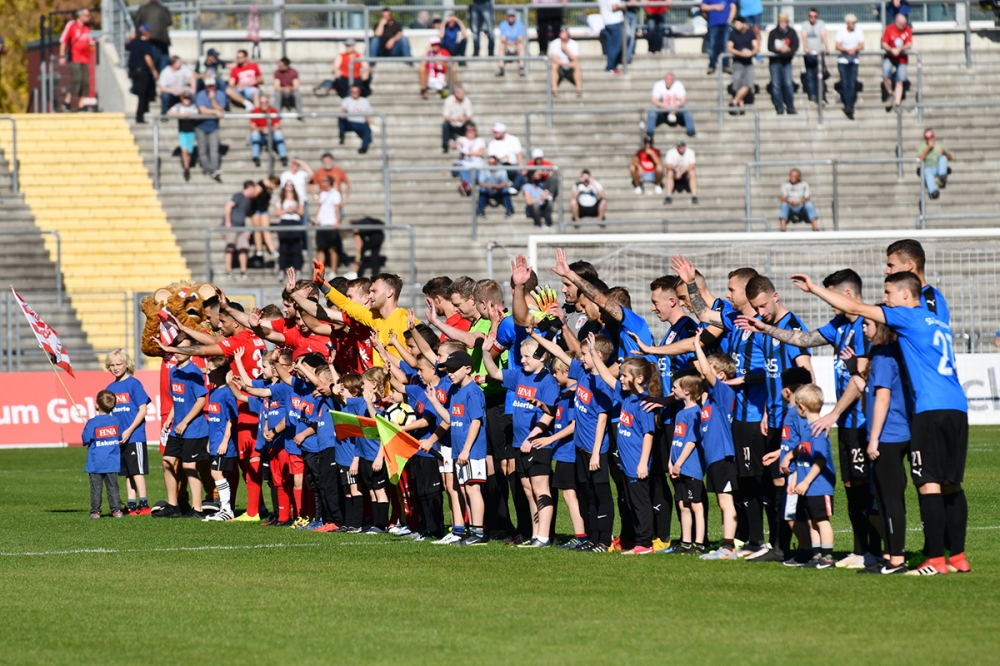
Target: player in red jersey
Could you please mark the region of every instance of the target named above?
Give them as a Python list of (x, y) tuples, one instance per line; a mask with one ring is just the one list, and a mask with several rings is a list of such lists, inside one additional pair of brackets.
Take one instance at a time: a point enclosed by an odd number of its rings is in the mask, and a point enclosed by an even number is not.
[[(340, 374), (355, 373), (360, 374), (372, 366), (374, 361), (371, 338), (373, 329), (355, 320), (332, 305), (323, 305), (309, 298), (305, 290), (294, 290), (290, 295), (300, 313), (301, 319), (314, 334), (330, 337), (334, 354), (333, 361), (334, 367)], [(352, 301), (361, 305), (368, 305), (368, 292), (372, 283), (366, 277), (348, 281), (346, 294)]]

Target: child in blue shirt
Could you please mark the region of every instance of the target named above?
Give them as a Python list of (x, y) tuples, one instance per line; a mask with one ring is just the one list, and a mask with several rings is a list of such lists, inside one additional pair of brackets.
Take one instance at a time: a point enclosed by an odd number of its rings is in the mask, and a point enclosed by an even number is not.
[(151, 515), (151, 509), (148, 504), (145, 477), (149, 473), (145, 431), (145, 423), (150, 399), (143, 386), (134, 376), (135, 366), (128, 354), (121, 349), (114, 349), (106, 356), (105, 367), (116, 379), (106, 388), (116, 396), (114, 413), (121, 427), (121, 469), (119, 476), (126, 476), (127, 506), (128, 512), (138, 515)]
[[(779, 526), (779, 550), (765, 553), (763, 562), (779, 556), (785, 557), (783, 563), (787, 566), (802, 566), (809, 562), (815, 554), (814, 547), (818, 548), (820, 541), (819, 534), (810, 528), (808, 522), (800, 518), (798, 508), (800, 501), (792, 486), (797, 474), (796, 452), (803, 438), (810, 435), (810, 425), (798, 412), (794, 393), (801, 387), (811, 383), (811, 374), (804, 368), (795, 367), (784, 371), (781, 376), (782, 384), (782, 397), (789, 407), (781, 433), (779, 449), (766, 455), (764, 459), (767, 465), (779, 459), (779, 470), (785, 477), (784, 504), (782, 514), (784, 521)], [(792, 555), (790, 536), (786, 537), (790, 530), (796, 535), (799, 548), (797, 554)]]
[[(371, 534), (382, 534), (387, 532), (390, 508), (387, 490), (389, 478), (384, 459), (384, 451), (380, 441), (363, 438), (358, 438), (358, 469), (362, 483), (369, 490), (373, 513), (373, 525), (364, 533)], [(372, 418), (384, 413), (385, 408), (383, 404), (388, 377), (385, 368), (373, 367), (362, 373), (362, 397), (348, 400), (348, 406), (358, 410), (354, 413)]]
[[(169, 427), (168, 435), (162, 460), (168, 505), (153, 515), (159, 518), (181, 517), (181, 512), (177, 505), (177, 481), (174, 466), (179, 459), (182, 463), (182, 469), (188, 481), (194, 515), (202, 519), (202, 484), (196, 468), (198, 462), (209, 459), (208, 440), (208, 424), (203, 411), (208, 395), (204, 376), (200, 368), (192, 363), (189, 355), (178, 352), (173, 354), (177, 365), (169, 370), (169, 380), (173, 406), (166, 422)], [(190, 340), (186, 338), (176, 345), (181, 349), (190, 346)]]
[(114, 518), (123, 517), (117, 477), (121, 467), (120, 452), (120, 422), (112, 413), (116, 404), (115, 394), (107, 390), (101, 390), (96, 397), (96, 403), (99, 413), (85, 424), (82, 434), (82, 444), (88, 448), (85, 470), (89, 475), (90, 483), (91, 507), (90, 518), (98, 520), (101, 516), (102, 494), (102, 485), (107, 488), (108, 502)]
[[(481, 487), (487, 480), (486, 460), (485, 415), (485, 395), (473, 379), (473, 359), (466, 351), (456, 351), (449, 356), (444, 365), (453, 386), (457, 388), (451, 397), (449, 419), (455, 470), (455, 479), (462, 492), (462, 496), (468, 509), (470, 521), (468, 536), (457, 544), (466, 546), (481, 545), (486, 543), (483, 527), (485, 508)], [(484, 353), (484, 360), (490, 355)], [(492, 340), (486, 339), (492, 345)]]
[[(337, 441), (335, 458), (340, 471), (340, 485), (343, 492), (342, 512), (344, 516), (344, 531), (351, 533), (361, 533), (364, 508), (364, 499), (358, 485), (358, 453), (357, 438), (349, 437)], [(356, 413), (347, 405), (350, 400), (360, 397), (362, 390), (361, 376), (355, 373), (348, 373), (341, 376), (340, 382), (333, 387), (332, 392), (337, 402), (336, 410), (346, 413)], [(359, 406), (354, 402), (354, 407)]]
[(678, 554), (704, 553), (705, 522), (703, 508), (705, 489), (703, 480), (704, 466), (697, 444), (700, 432), (701, 409), (699, 404), (703, 391), (702, 377), (693, 375), (683, 375), (674, 380), (672, 394), (683, 406), (677, 413), (674, 420), (674, 431), (668, 472), (674, 483), (675, 501), (679, 504), (682, 530), (681, 544), (669, 551)]
[(236, 468), (237, 447), (232, 438), (237, 417), (237, 402), (232, 391), (228, 385), (228, 379), (232, 379), (228, 369), (229, 362), (224, 356), (208, 358), (209, 380), (212, 387), (204, 410), (208, 421), (209, 435), (209, 453), (211, 457), (211, 472), (219, 497), (219, 511), (205, 518), (205, 522), (233, 520), (234, 516), (231, 504), (231, 488), (226, 477), (227, 473), (233, 472)]
[[(811, 529), (819, 533), (819, 550), (804, 567), (808, 568), (823, 569), (833, 567), (835, 563), (832, 557), (834, 538), (830, 518), (833, 514), (833, 498), (836, 479), (832, 450), (829, 438), (823, 434), (816, 436), (803, 431), (800, 443), (795, 453), (797, 472), (791, 479), (793, 488), (789, 489), (800, 497), (798, 511), (801, 518), (809, 521)], [(797, 412), (810, 424), (818, 419), (823, 403), (823, 390), (813, 384), (806, 384), (794, 392)]]

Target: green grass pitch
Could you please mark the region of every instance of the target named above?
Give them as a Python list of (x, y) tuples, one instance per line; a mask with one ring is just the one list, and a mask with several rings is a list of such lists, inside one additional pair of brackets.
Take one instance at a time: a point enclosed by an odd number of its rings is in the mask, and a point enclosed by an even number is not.
[[(857, 576), (854, 572), (792, 570), (777, 564), (701, 561), (691, 557), (654, 555), (646, 557), (518, 550), (496, 544), (473, 550), (418, 544), (390, 537), (312, 533), (245, 524), (135, 518), (88, 520), (88, 486), (82, 449), (0, 451), (0, 663), (286, 664), (421, 663), (706, 663), (713, 661), (748, 663), (997, 663), (1000, 620), (1000, 428), (972, 427), (966, 481), (970, 510), (967, 551), (973, 573), (935, 578)], [(850, 547), (845, 499), (838, 488), (835, 522), (838, 553)], [(918, 549), (923, 543), (912, 485), (908, 490), (909, 549)], [(163, 497), (162, 474), (148, 476), (153, 500)], [(711, 533), (718, 537), (718, 509), (713, 508)], [(560, 512), (560, 534), (569, 531), (564, 508)]]

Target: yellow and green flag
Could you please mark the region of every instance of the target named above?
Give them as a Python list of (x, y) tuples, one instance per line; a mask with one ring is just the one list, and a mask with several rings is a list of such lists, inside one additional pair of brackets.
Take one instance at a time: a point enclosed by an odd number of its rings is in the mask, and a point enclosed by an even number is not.
[(376, 440), (380, 439), (380, 432), (375, 420), (369, 417), (360, 416), (352, 414), (331, 410), (336, 435), (338, 440), (340, 440), (351, 437), (362, 437), (366, 439)]
[(419, 449), (419, 442), (408, 433), (402, 431), (394, 424), (381, 416), (376, 416), (377, 425), (380, 439), (384, 450), (385, 462), (391, 483), (398, 484), (399, 478), (407, 462)]

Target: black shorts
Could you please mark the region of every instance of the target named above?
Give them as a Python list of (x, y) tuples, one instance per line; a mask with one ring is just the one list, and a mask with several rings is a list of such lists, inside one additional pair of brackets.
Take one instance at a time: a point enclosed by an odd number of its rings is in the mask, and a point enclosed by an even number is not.
[(609, 461), (609, 457), (607, 453), (599, 453), (599, 469), (592, 473), (589, 468), (591, 453), (578, 448), (576, 452), (576, 476), (578, 487), (586, 484), (593, 485), (610, 482)]
[(705, 490), (705, 486), (702, 480), (692, 477), (681, 475), (674, 482), (674, 498), (676, 502), (693, 503), (700, 503), (704, 502)]
[(129, 477), (149, 474), (147, 447), (145, 442), (131, 442), (122, 446), (120, 452), (121, 458), (120, 476), (127, 476)]
[(764, 470), (762, 461), (765, 451), (766, 443), (765, 438), (760, 429), (760, 422), (752, 422), (734, 421), (732, 425), (732, 431), (735, 448), (735, 460), (738, 478), (760, 477)]
[(326, 228), (319, 228), (316, 232), (316, 247), (318, 251), (335, 250), (340, 255), (344, 254), (342, 238), (339, 230)]
[(211, 469), (214, 471), (228, 472), (233, 471), (236, 467), (237, 458), (233, 457), (215, 456), (212, 458)]
[(386, 467), (383, 460), (383, 466), (377, 473), (373, 469), (373, 461), (369, 461), (363, 458), (359, 459), (359, 474), (362, 484), (369, 490), (377, 490), (385, 488), (389, 484), (389, 479)]
[(407, 466), (416, 496), (421, 498), (430, 497), (443, 491), (442, 479), (438, 467), (437, 459), (431, 457), (415, 455), (408, 461)]
[[(350, 474), (350, 466), (340, 466), (339, 470), (341, 487), (347, 492), (349, 485), (354, 485), (358, 483), (358, 478)], [(360, 468), (360, 461), (359, 466)]]
[(577, 486), (576, 469), (576, 463), (572, 462), (556, 461), (551, 481), (551, 488), (559, 490), (575, 490)]
[(828, 520), (833, 514), (833, 495), (823, 495), (821, 496), (799, 496), (797, 501), (796, 512), (796, 518), (799, 520)]
[(551, 476), (552, 472), (552, 449), (550, 447), (532, 449), (528, 454), (522, 453), (519, 448), (516, 451), (515, 460), (516, 472), (521, 477)]
[(733, 458), (727, 456), (727, 458), (717, 461), (708, 466), (706, 477), (706, 485), (708, 492), (717, 493), (733, 493), (738, 487), (737, 475), (735, 462)]
[(580, 205), (578, 208), (578, 213), (580, 218), (598, 218), (600, 213), (599, 211), (600, 199), (594, 206), (584, 206)]
[(867, 429), (863, 427), (838, 427), (838, 449), (841, 478), (844, 483), (867, 483), (870, 478), (870, 463), (866, 455), (867, 441)]
[(662, 475), (667, 472), (672, 444), (673, 423), (668, 421), (655, 429), (653, 434), (654, 436), (650, 458), (650, 475)]
[(185, 438), (172, 435), (167, 439), (164, 451), (164, 457), (171, 457), (180, 459), (183, 462), (197, 462), (210, 459), (208, 448), (208, 437), (194, 438)]
[(487, 454), (493, 456), (495, 461), (514, 459), (512, 415), (505, 413), (506, 392), (501, 392), (486, 396), (486, 414)]
[(968, 419), (966, 413), (955, 410), (932, 410), (914, 415), (910, 426), (911, 438), (910, 457), (912, 477), (915, 485), (919, 486), (926, 483), (959, 484), (963, 481), (968, 445)]
[[(677, 193), (682, 192), (686, 192), (690, 193), (690, 183), (686, 172), (682, 177), (674, 179), (674, 192)], [(672, 169), (667, 168), (668, 173)]]

